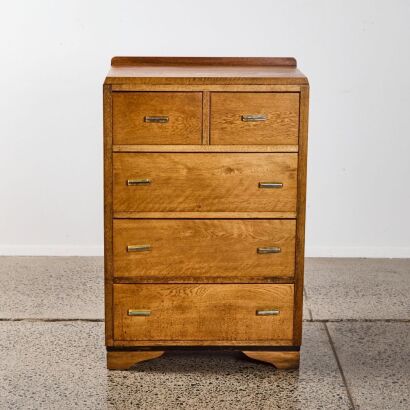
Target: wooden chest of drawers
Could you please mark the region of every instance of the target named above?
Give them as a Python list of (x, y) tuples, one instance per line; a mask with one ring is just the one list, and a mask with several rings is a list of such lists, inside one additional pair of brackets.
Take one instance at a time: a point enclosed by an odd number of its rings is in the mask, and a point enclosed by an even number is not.
[(158, 357), (166, 350), (199, 347), (241, 350), (251, 358), (271, 363), (280, 368), (298, 367), (301, 346), (308, 105), (309, 86), (306, 78), (297, 68), (294, 58), (181, 58), (113, 57), (111, 70), (104, 83), (105, 297), (107, 364), (109, 369), (126, 369), (138, 362)]

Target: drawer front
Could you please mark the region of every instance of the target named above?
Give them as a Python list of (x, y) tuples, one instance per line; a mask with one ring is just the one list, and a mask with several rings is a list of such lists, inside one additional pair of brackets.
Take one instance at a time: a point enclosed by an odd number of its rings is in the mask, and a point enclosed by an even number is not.
[(145, 212), (269, 212), (277, 211), (296, 212), (297, 154), (290, 153), (256, 154), (213, 153), (155, 154), (129, 154), (117, 153), (113, 155), (114, 179), (114, 212), (140, 211)]
[(221, 280), (240, 282), (242, 278), (255, 278), (261, 280), (276, 277), (293, 277), (295, 266), (295, 220), (175, 220), (160, 219), (156, 220), (114, 220), (114, 277), (141, 277), (167, 281), (208, 281), (211, 277)]
[(113, 93), (113, 144), (200, 144), (202, 132), (202, 93), (196, 92), (129, 92), (125, 93)]
[(293, 335), (293, 285), (289, 284), (272, 285), (250, 284), (245, 285), (229, 284), (208, 285), (186, 284), (171, 285), (159, 284), (114, 284), (114, 339), (126, 341), (138, 340), (167, 341), (244, 341), (291, 340)]
[(211, 120), (210, 128), (211, 144), (276, 145), (298, 145), (299, 111), (299, 93), (211, 93)]

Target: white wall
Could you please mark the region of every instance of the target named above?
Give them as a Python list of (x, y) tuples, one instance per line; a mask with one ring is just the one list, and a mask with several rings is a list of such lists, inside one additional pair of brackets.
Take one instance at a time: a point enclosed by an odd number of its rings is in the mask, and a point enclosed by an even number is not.
[(296, 56), (302, 70), (310, 77), (311, 99), (308, 190), (307, 254), (325, 256), (363, 256), (410, 257), (410, 23), (410, 3), (406, 0), (379, 1), (371, 0), (252, 1), (232, 0), (182, 1), (16, 0), (2, 3), (0, 18), (0, 142), (0, 254), (102, 254), (102, 83), (112, 55), (245, 56)]

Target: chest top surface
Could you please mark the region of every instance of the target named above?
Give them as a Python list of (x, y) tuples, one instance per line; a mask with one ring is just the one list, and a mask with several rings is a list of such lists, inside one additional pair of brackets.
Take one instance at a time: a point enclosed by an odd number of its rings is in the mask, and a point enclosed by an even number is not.
[(298, 70), (296, 60), (290, 57), (181, 57), (113, 57), (111, 61), (111, 67), (104, 84), (122, 84), (126, 83), (139, 84), (153, 83), (158, 84), (206, 84), (210, 83), (229, 84), (256, 84), (307, 85), (308, 81), (305, 75)]

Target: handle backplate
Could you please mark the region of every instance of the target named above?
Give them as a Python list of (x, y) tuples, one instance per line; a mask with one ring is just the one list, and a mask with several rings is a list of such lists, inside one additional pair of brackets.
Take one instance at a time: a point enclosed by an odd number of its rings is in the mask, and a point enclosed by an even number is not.
[(279, 182), (259, 182), (258, 187), (264, 189), (278, 189), (283, 187), (283, 183)]
[(280, 314), (280, 310), (276, 309), (271, 309), (267, 310), (258, 310), (256, 311), (256, 315), (261, 316), (271, 316), (278, 315)]
[(128, 179), (127, 181), (127, 185), (130, 186), (136, 186), (147, 185), (151, 184), (151, 180), (149, 179)]
[(257, 253), (260, 254), (281, 253), (281, 249), (280, 247), (276, 247), (272, 246), (273, 247), (258, 247), (257, 249)]
[(127, 252), (139, 252), (150, 251), (151, 249), (151, 245), (147, 244), (143, 244), (145, 245), (128, 245), (127, 248)]
[(144, 122), (151, 123), (168, 123), (169, 121), (169, 117), (167, 116), (145, 116), (144, 118)]
[(144, 316), (146, 317), (151, 315), (151, 311), (149, 310), (130, 309), (129, 309), (128, 312), (128, 316)]
[(241, 120), (244, 122), (260, 122), (265, 121), (267, 120), (267, 116), (263, 114), (246, 114), (248, 115), (243, 115), (241, 116)]

